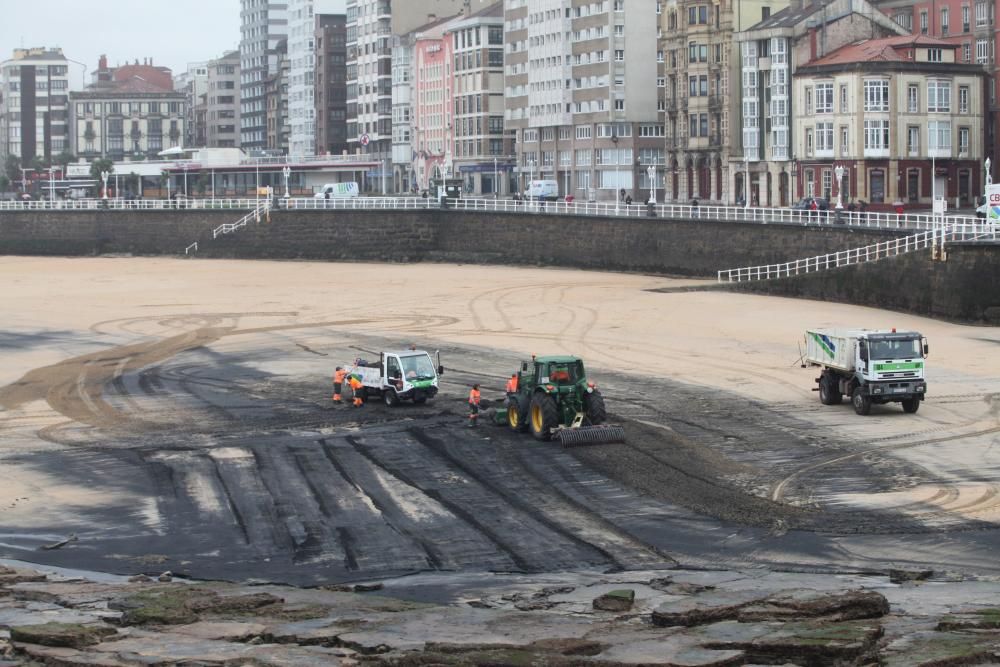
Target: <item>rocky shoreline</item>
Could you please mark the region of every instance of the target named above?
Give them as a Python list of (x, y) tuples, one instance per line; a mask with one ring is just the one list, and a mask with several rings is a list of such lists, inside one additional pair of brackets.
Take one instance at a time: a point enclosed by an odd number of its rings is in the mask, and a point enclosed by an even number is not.
[[(162, 581), (143, 576), (102, 581), (4, 566), (0, 573), (0, 665), (220, 665), (291, 666), (304, 665), (666, 665), (703, 666), (766, 664), (821, 665), (946, 665), (991, 663), (1000, 660), (1000, 583), (936, 579), (933, 573), (897, 571), (888, 576), (670, 570), (640, 572), (551, 574), (532, 578), (517, 574), (480, 588), (468, 587), (447, 604), (415, 602), (394, 594), (414, 583), (402, 581), (306, 589), (268, 584), (177, 581), (168, 575)], [(434, 586), (433, 579), (417, 585)]]

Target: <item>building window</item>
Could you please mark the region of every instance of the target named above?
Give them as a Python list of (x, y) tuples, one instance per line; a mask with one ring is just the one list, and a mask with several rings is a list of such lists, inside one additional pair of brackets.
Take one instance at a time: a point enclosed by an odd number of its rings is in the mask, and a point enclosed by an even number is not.
[(971, 43), (965, 42), (963, 45), (963, 61), (967, 63), (971, 63)]
[(807, 87), (805, 90), (805, 111), (806, 115), (810, 115), (813, 113), (812, 92), (812, 88)]
[(950, 113), (950, 100), (951, 86), (950, 82), (942, 81), (928, 81), (928, 96), (927, 109), (928, 113)]
[(907, 111), (911, 113), (919, 113), (919, 86), (916, 84), (909, 84), (907, 91)]
[(962, 21), (962, 29), (963, 33), (968, 33), (970, 30), (970, 8), (968, 5), (964, 5), (961, 7)]
[(622, 49), (617, 49), (616, 48), (614, 57), (616, 62), (623, 62), (624, 60), (624, 50)]
[(889, 112), (889, 82), (886, 80), (865, 80), (864, 85), (865, 102), (864, 109), (865, 112)]
[(840, 131), (840, 145), (841, 149), (840, 153), (842, 157), (849, 156), (849, 126), (841, 126)]
[(538, 129), (527, 129), (523, 131), (522, 141), (526, 142), (537, 142), (539, 137)]
[(964, 114), (969, 114), (969, 86), (959, 86), (959, 113)]
[(911, 11), (902, 11), (894, 15), (893, 20), (899, 25), (908, 31), (912, 31), (912, 20), (913, 16)]
[(816, 124), (815, 132), (816, 142), (816, 155), (826, 154), (826, 156), (832, 156), (834, 151), (834, 135), (832, 122), (822, 122)]
[(833, 83), (824, 83), (815, 85), (816, 114), (832, 114), (834, 102), (833, 91)]
[(920, 11), (920, 28), (921, 34), (927, 34), (928, 30), (928, 11)]
[(821, 173), (822, 195), (825, 199), (829, 200), (831, 196), (832, 174), (830, 169), (823, 169)]
[(976, 39), (976, 64), (988, 64), (989, 58), (988, 43), (986, 39)]
[(983, 1), (975, 3), (976, 26), (983, 26), (988, 25), (989, 15), (987, 2)]
[(848, 87), (844, 84), (840, 84), (840, 113), (848, 113)]
[(890, 146), (889, 141), (889, 120), (864, 120), (865, 137), (864, 144), (865, 151), (888, 151)]
[(949, 29), (949, 11), (947, 7), (945, 7), (940, 10), (941, 22), (941, 36), (947, 36)]
[(805, 154), (809, 157), (813, 156), (813, 128), (806, 128), (805, 133)]
[(907, 126), (907, 154), (911, 157), (919, 156), (920, 144), (919, 140), (920, 132), (920, 128), (917, 126)]
[(958, 132), (959, 142), (959, 157), (967, 157), (969, 150), (969, 142), (970, 130), (966, 127), (960, 127)]
[(927, 52), (928, 54), (928, 62), (943, 62), (943, 54), (942, 49), (938, 48), (929, 48)]
[(576, 139), (590, 139), (592, 135), (591, 126), (577, 126), (576, 129)]
[(813, 169), (804, 169), (805, 193), (806, 196), (814, 196), (815, 190), (815, 173)]
[(940, 153), (945, 153), (950, 155), (952, 139), (951, 132), (951, 125), (949, 121), (928, 121), (928, 149), (932, 151), (939, 151), (938, 157), (941, 157)]

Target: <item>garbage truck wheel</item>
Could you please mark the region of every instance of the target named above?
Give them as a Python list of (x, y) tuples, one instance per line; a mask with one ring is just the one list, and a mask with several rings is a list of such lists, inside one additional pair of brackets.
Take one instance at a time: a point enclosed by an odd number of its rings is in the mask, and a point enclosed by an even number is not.
[(871, 398), (864, 392), (861, 386), (855, 388), (852, 397), (853, 406), (856, 414), (863, 416), (870, 414), (871, 406)]

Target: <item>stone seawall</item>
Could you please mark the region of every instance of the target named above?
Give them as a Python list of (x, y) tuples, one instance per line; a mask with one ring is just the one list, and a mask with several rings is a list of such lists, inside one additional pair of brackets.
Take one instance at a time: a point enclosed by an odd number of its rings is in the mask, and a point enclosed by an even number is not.
[[(191, 242), (199, 242), (198, 257), (411, 262), (434, 261), (543, 265), (714, 278), (719, 269), (778, 263), (876, 243), (904, 234), (900, 231), (646, 218), (611, 218), (426, 210), (402, 211), (272, 211), (271, 218), (213, 240), (212, 230), (222, 224), (235, 222), (244, 212), (228, 210), (132, 211), (44, 211), (0, 212), (0, 254), (88, 255), (118, 253), (178, 256)], [(948, 262), (931, 262), (929, 250), (879, 262), (781, 280), (739, 285), (734, 289), (870, 305), (966, 322), (1000, 323), (1000, 246), (950, 246)]]

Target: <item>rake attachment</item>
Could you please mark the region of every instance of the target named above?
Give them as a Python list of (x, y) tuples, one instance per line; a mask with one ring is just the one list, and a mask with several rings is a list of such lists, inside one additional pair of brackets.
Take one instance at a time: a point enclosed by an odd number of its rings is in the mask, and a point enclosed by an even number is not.
[(596, 426), (582, 426), (574, 428), (563, 428), (553, 432), (552, 438), (559, 441), (563, 446), (582, 444), (603, 444), (625, 442), (625, 429), (619, 425), (598, 425)]

